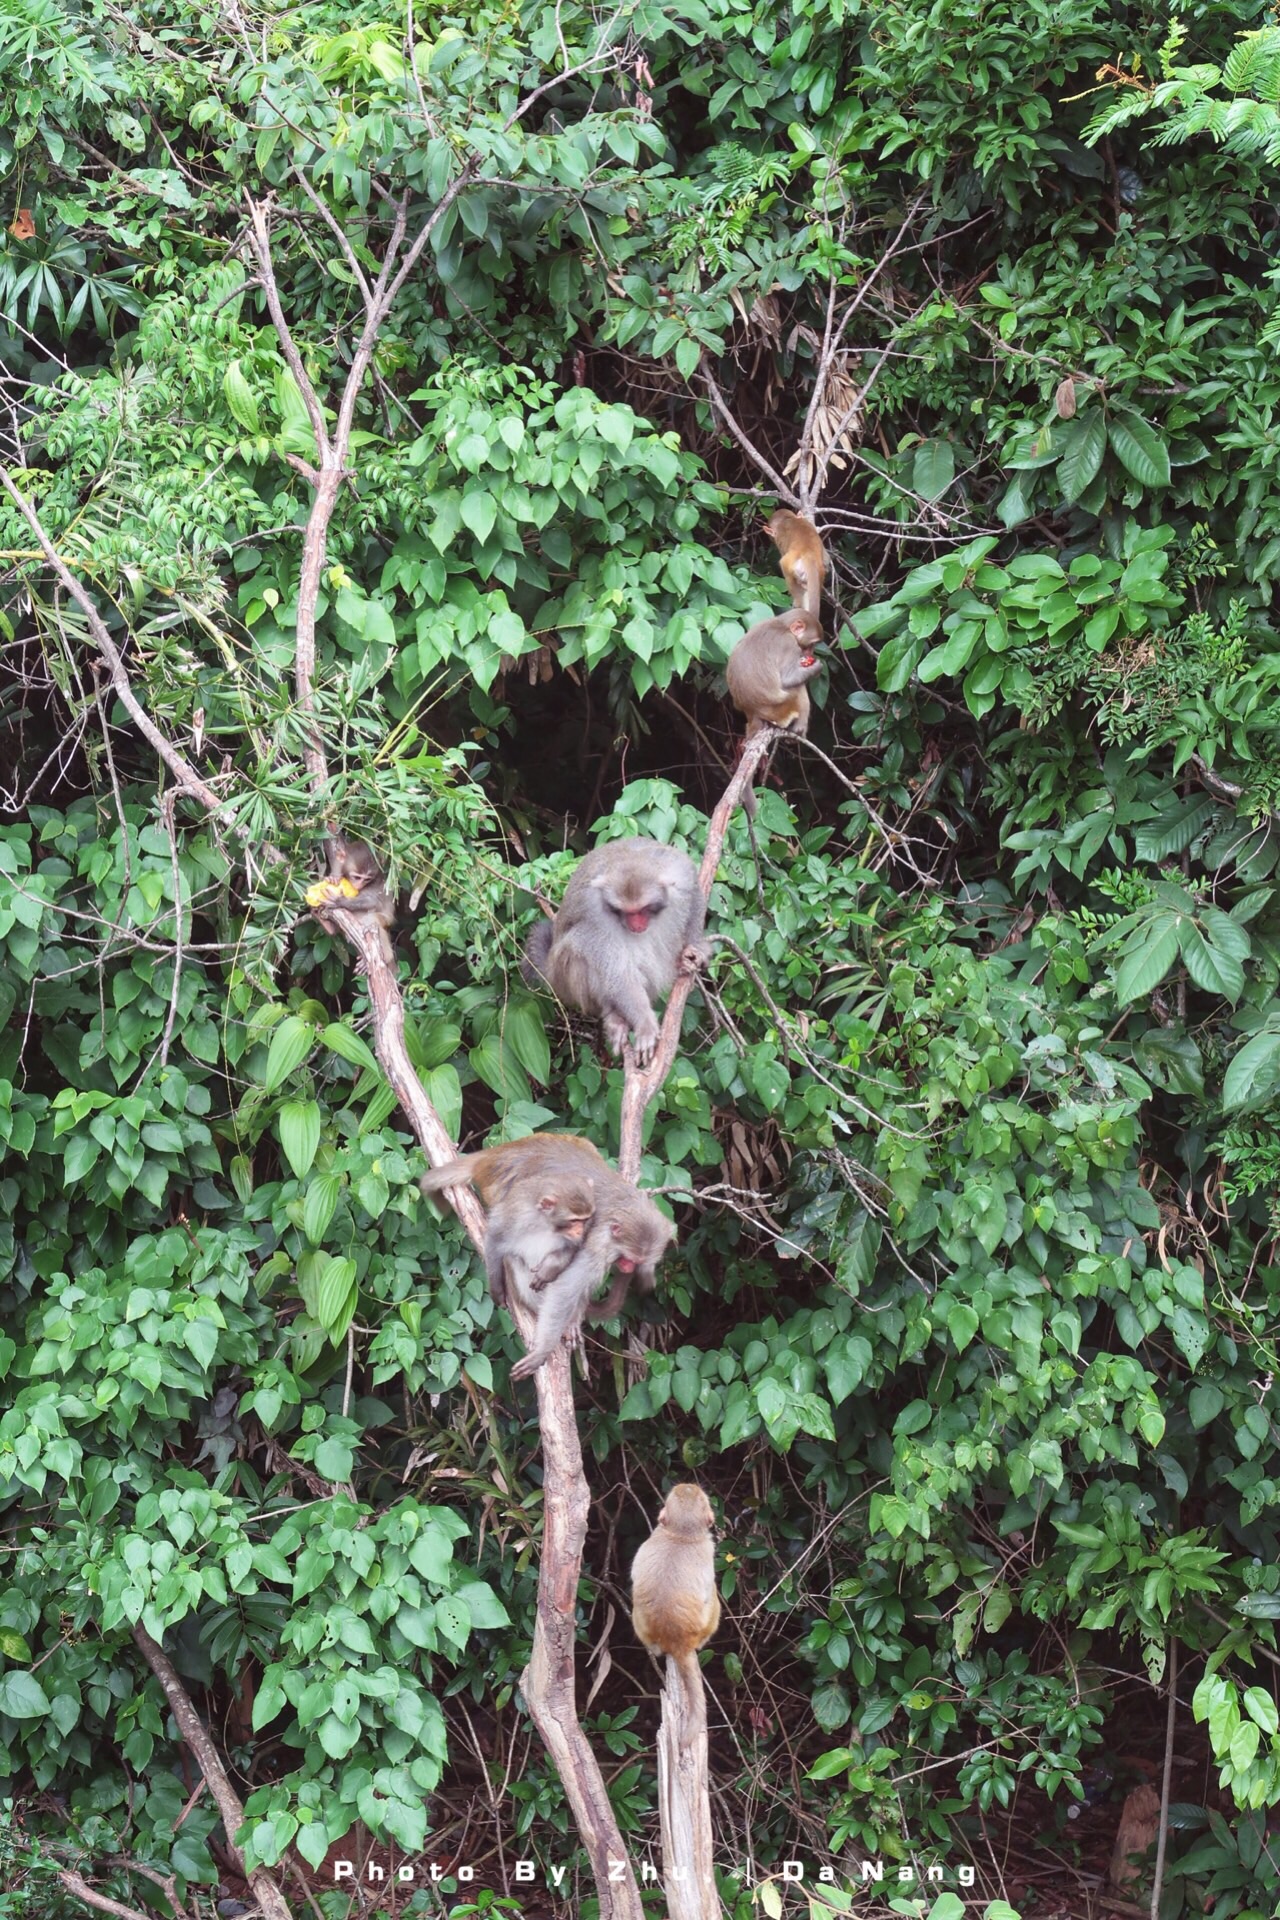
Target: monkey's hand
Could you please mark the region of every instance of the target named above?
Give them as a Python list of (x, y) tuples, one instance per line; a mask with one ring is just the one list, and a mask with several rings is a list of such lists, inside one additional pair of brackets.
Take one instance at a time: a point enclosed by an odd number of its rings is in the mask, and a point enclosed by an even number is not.
[(690, 942), (681, 952), (678, 962), (678, 973), (684, 976), (694, 976), (700, 971), (710, 956), (711, 947), (709, 942)]

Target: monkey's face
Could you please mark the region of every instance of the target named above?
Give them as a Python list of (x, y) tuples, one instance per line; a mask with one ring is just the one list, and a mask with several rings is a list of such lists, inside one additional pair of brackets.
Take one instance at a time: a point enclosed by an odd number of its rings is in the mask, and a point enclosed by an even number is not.
[(579, 1187), (558, 1193), (550, 1192), (539, 1197), (537, 1205), (547, 1222), (561, 1237), (579, 1243), (584, 1239), (594, 1213), (594, 1189), (589, 1181)]
[(640, 935), (647, 931), (652, 921), (665, 910), (667, 903), (666, 889), (650, 882), (604, 889), (605, 904), (629, 933)]
[(611, 1254), (610, 1264), (626, 1275), (635, 1274), (652, 1287), (656, 1265), (675, 1236), (675, 1227), (659, 1214), (654, 1218), (634, 1218), (624, 1214), (610, 1219), (608, 1223), (608, 1244)]

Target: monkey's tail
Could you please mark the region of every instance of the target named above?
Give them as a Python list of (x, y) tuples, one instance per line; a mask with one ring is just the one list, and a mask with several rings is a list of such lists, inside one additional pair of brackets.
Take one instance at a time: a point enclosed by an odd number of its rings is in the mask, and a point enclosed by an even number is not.
[(682, 1702), (680, 1746), (687, 1747), (701, 1734), (705, 1735), (706, 1723), (706, 1700), (701, 1668), (695, 1651), (684, 1655), (668, 1655), (668, 1688), (671, 1686), (670, 1667), (674, 1664), (679, 1677), (679, 1694)]
[(419, 1182), (420, 1189), (425, 1195), (448, 1188), (469, 1184), (473, 1177), (475, 1165), (480, 1155), (465, 1155), (454, 1159), (440, 1167), (430, 1168), (422, 1175)]
[(535, 925), (528, 939), (520, 965), (521, 975), (527, 985), (534, 988), (545, 988), (548, 984), (545, 973), (545, 964), (552, 941), (554, 921), (544, 918)]

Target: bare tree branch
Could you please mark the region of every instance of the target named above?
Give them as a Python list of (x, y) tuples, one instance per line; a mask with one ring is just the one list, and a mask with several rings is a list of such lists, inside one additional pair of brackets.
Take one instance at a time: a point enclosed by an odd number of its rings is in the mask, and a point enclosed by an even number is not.
[(52, 545), (32, 505), (14, 484), (8, 468), (0, 468), (0, 483), (31, 528), (45, 559), (67, 593), (83, 611), (92, 637), (107, 664), (115, 692), (142, 735), (171, 770), (183, 791), (194, 795), (212, 813), (220, 813), (225, 803), (162, 734), (137, 700), (125, 670), (123, 659), (90, 596)]
[(274, 1877), (264, 1868), (247, 1869), (235, 1839), (244, 1819), (244, 1811), (216, 1749), (176, 1671), (158, 1643), (139, 1623), (131, 1630), (133, 1638), (163, 1689), (180, 1735), (201, 1770), (221, 1815), (227, 1846), (254, 1893), (265, 1920), (292, 1920), (287, 1905)]

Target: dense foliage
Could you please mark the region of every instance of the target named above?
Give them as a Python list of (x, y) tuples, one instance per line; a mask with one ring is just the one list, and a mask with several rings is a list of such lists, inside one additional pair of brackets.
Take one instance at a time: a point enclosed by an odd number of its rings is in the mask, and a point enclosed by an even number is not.
[[(441, 1118), (459, 1138), (566, 1122), (616, 1150), (620, 1071), (519, 984), (514, 962), (535, 908), (597, 837), (643, 832), (699, 852), (737, 735), (719, 673), (731, 644), (783, 591), (757, 527), (808, 421), (839, 611), (814, 755), (782, 751), (752, 837), (737, 815), (711, 904), (719, 945), (647, 1138), (644, 1184), (665, 1189), (682, 1231), (646, 1342), (602, 1336), (579, 1398), (594, 1501), (580, 1637), (613, 1658), (587, 1714), (623, 1829), (641, 1850), (654, 1828), (648, 1664), (621, 1626), (627, 1565), (672, 1478), (694, 1473), (717, 1499), (727, 1620), (711, 1664), (717, 1841), (735, 1914), (784, 1860), (989, 1862), (993, 1820), (1023, 1837), (1005, 1893), (1037, 1911), (1032, 1835), (1079, 1853), (1068, 1810), (1164, 1747), (1164, 1683), (1177, 1683), (1177, 1747), (1213, 1762), (1176, 1770), (1164, 1912), (1273, 1913), (1280, 1891), (1264, 1813), (1279, 1802), (1280, 834), (1280, 490), (1276, 485), (1280, 37), (1260, 8), (1196, 2), (1179, 19), (1095, 0), (815, 0), (413, 10), (311, 0), (294, 10), (0, 0), (0, 378), (3, 461), (109, 625), (144, 713), (218, 794), (216, 814), (174, 787), (13, 499), (0, 495), (0, 949), (1, 1735), (25, 1827), (0, 1824), (15, 1920), (52, 1910), (51, 1860), (76, 1863), (119, 1899), (151, 1897), (128, 1858), (203, 1890), (219, 1879), (216, 1808), (195, 1784), (130, 1627), (163, 1641), (247, 1797), (247, 1857), (319, 1866), (353, 1826), (502, 1888), (511, 1857), (575, 1860), (564, 1797), (515, 1692), (530, 1640), (540, 1521), (538, 1428), (507, 1370), (519, 1349), (457, 1224), (419, 1200), (420, 1158), (370, 1050), (363, 983), (302, 902), (331, 813), (388, 853), (410, 904), (398, 939), (412, 1053)], [(278, 298), (310, 379), (335, 409), (397, 204), (413, 229), (470, 168), (378, 337), (327, 546), (316, 683), (330, 789), (311, 790), (292, 668), (313, 427), (245, 239), (250, 201), (270, 207)]]

